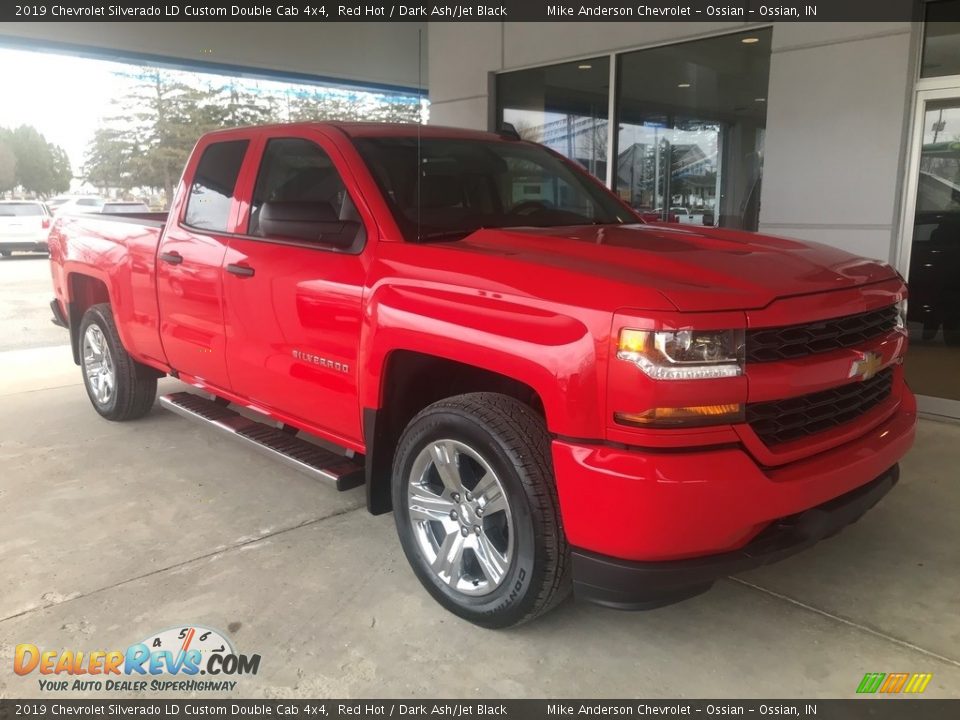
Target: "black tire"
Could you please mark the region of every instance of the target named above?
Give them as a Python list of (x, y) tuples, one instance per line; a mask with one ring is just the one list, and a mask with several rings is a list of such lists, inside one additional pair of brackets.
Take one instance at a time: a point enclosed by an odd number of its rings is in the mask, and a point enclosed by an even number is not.
[[(155, 402), (158, 372), (134, 360), (123, 347), (112, 314), (110, 304), (98, 304), (90, 307), (82, 318), (78, 340), (80, 347), (81, 368), (87, 393), (96, 411), (105, 418), (112, 421), (125, 421), (141, 418), (149, 412)], [(91, 326), (98, 328), (106, 344), (112, 364), (114, 387), (108, 397), (101, 401), (94, 388), (94, 380), (89, 376), (88, 365), (85, 355), (85, 339)]]
[[(550, 441), (543, 419), (526, 405), (510, 397), (494, 393), (470, 393), (436, 402), (419, 413), (404, 430), (395, 455), (392, 482), (394, 515), (401, 545), (418, 579), (439, 603), (456, 615), (486, 628), (503, 628), (526, 622), (550, 610), (567, 596), (571, 590), (569, 549), (562, 527), (550, 453)], [(498, 584), (478, 596), (460, 591), (434, 571), (418, 537), (441, 522), (414, 523), (408, 506), (413, 468), (434, 443), (455, 442), (478, 455), (495, 474), (509, 510), (500, 513), (510, 526), (507, 534), (512, 538), (507, 566)], [(463, 466), (479, 462), (458, 452), (455, 459), (461, 479), (471, 474)], [(468, 549), (463, 567), (474, 566), (487, 585), (477, 553)], [(417, 469), (417, 478), (440, 477), (437, 465), (428, 463), (422, 474)], [(453, 518), (451, 522), (460, 522), (464, 539), (472, 521)], [(485, 523), (497, 516), (495, 510), (477, 522)], [(486, 525), (475, 534), (485, 536), (490, 529)], [(474, 479), (485, 472), (482, 467), (473, 474)], [(461, 517), (469, 512), (459, 505)], [(434, 534), (437, 546), (443, 541)], [(470, 488), (468, 478), (462, 487)]]

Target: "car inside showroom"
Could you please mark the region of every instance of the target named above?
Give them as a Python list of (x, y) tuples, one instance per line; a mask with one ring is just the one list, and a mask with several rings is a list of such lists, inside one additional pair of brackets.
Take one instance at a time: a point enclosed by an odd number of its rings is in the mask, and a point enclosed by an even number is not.
[(0, 8), (0, 718), (81, 715), (547, 716), (744, 714), (831, 718), (956, 718), (960, 704), (960, 0), (738, 2), (459, 5), (49, 2)]

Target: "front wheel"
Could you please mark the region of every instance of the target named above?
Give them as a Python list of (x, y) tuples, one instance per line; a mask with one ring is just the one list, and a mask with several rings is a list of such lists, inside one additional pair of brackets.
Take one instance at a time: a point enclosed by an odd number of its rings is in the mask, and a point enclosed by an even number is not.
[(393, 472), (393, 499), (395, 519), (402, 547), (418, 579), (437, 601), (453, 613), (479, 625), (492, 628), (508, 627), (530, 620), (557, 605), (570, 591), (569, 551), (562, 528), (550, 457), (550, 443), (543, 420), (528, 406), (508, 396), (491, 393), (472, 393), (436, 402), (417, 415), (403, 433), (395, 457)]
[(144, 416), (152, 407), (155, 399), (157, 386), (157, 373), (152, 369), (135, 361), (123, 347), (108, 303), (90, 306), (82, 318), (79, 337), (84, 384), (91, 402), (98, 413), (108, 420), (117, 421), (133, 420)]

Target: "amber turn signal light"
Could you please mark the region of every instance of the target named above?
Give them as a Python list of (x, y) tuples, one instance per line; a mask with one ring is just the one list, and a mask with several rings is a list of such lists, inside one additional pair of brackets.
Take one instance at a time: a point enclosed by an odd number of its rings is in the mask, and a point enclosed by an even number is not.
[(697, 406), (653, 408), (637, 413), (624, 413), (618, 412), (614, 414), (614, 420), (619, 424), (646, 427), (687, 427), (744, 422), (744, 407), (741, 403)]

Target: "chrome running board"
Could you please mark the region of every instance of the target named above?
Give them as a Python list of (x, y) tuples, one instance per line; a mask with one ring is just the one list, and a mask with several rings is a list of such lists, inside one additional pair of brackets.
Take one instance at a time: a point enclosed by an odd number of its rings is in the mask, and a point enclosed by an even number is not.
[(342, 491), (357, 487), (364, 483), (364, 468), (362, 463), (296, 437), (291, 433), (245, 417), (222, 403), (187, 392), (179, 392), (159, 397), (160, 406), (190, 419), (202, 421), (244, 441), (264, 454), (279, 460), (307, 475), (323, 481)]

